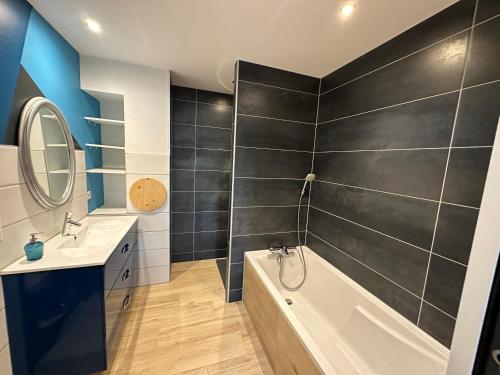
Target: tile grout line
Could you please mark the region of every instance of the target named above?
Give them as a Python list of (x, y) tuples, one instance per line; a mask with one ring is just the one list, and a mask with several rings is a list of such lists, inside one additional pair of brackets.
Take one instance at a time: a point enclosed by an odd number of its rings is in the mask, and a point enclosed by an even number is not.
[(318, 122), (318, 125), (323, 125), (350, 118), (367, 114), (397, 107), (413, 103), (438, 97), (447, 95), (459, 92), (460, 88), (455, 90), (453, 90), (424, 97), (415, 99), (386, 106), (374, 109), (361, 112), (332, 119), (320, 122)]
[(356, 225), (365, 229), (376, 233), (383, 236), (387, 237), (415, 248), (419, 250), (428, 253), (431, 251), (419, 246), (400, 239), (398, 238), (377, 230), (364, 225), (358, 223), (349, 219), (343, 217), (332, 213), (314, 206), (315, 205), (311, 205), (312, 208), (331, 216), (335, 217), (339, 219), (350, 223)]
[(396, 63), (405, 59), (428, 49), (436, 45), (444, 42), (459, 35), (468, 31), (479, 25), (474, 25), (474, 15), (470, 26), (466, 28), (437, 41), (426, 46), (388, 63), (372, 70), (357, 77), (349, 81), (339, 85), (320, 94), (324, 95), (337, 89), (344, 86), (349, 84), (374, 73)]
[[(198, 103), (206, 105), (210, 105), (220, 107), (224, 107), (233, 108), (233, 106), (229, 105), (222, 104), (218, 104), (206, 102), (202, 102), (197, 100), (197, 93), (198, 89), (193, 89), (197, 92), (195, 93), (196, 97), (196, 100), (194, 101), (185, 99), (173, 98), (171, 99), (177, 101), (193, 103), (197, 104)], [(229, 95), (231, 94), (226, 94)]]
[[(238, 234), (232, 236), (234, 237), (240, 237), (259, 236), (266, 235), (283, 234), (296, 233), (296, 230), (292, 230), (294, 231), (278, 232), (268, 232), (260, 233), (242, 234)], [(300, 232), (305, 232), (305, 230), (301, 230)]]
[(214, 148), (200, 147), (181, 146), (180, 146), (171, 146), (171, 148), (189, 149), (201, 150), (218, 151), (231, 152), (231, 150), (225, 149)]
[(195, 233), (196, 225), (196, 176), (197, 158), (196, 154), (198, 153), (196, 148), (197, 144), (197, 112), (198, 102), (197, 104), (198, 96), (198, 89), (195, 89), (195, 113), (194, 120), (195, 124), (194, 129), (194, 167), (193, 190), (193, 223), (192, 246), (192, 259), (194, 260)]
[(376, 149), (370, 149), (348, 150), (339, 150), (317, 151), (316, 153), (320, 154), (337, 153), (346, 153), (369, 152), (380, 152), (403, 151), (409, 151), (432, 150), (446, 150), (450, 148), (455, 149), (468, 149), (489, 148), (493, 148), (493, 146), (485, 145), (480, 146), (454, 146), (450, 147), (446, 146), (438, 147), (426, 147), (404, 148), (398, 148)]
[[(452, 130), (450, 137), (449, 148), (444, 171), (439, 201), (435, 222), (428, 261), (424, 280), (423, 289), (417, 320), (417, 327), (419, 326), (421, 317), (428, 277), (430, 268), (431, 260), (433, 253), (436, 234), (439, 220), (439, 216), (442, 204), (448, 169), (454, 137), (463, 90), (467, 69), (474, 32), (473, 27), (469, 35), (466, 47), (466, 54), (463, 65), (463, 69), (461, 82)], [(476, 1), (472, 21), (473, 26), (476, 18), (478, 5), (478, 1)]]
[[(316, 144), (318, 125), (318, 119), (320, 104), (320, 99), (322, 79), (320, 77), (319, 83), (317, 99), (316, 117), (315, 122), (314, 137), (312, 155), (311, 166), (310, 173), (314, 173), (314, 166), (315, 156)], [(304, 244), (307, 245), (307, 238), (309, 219), (310, 205), (312, 193), (312, 189), (313, 181), (310, 182), (309, 190), (307, 206), (306, 220), (305, 231)]]
[(315, 123), (311, 122), (302, 121), (292, 120), (280, 118), (276, 118), (263, 116), (240, 113), (237, 113), (237, 116), (251, 117), (254, 118), (267, 119), (271, 120), (288, 122), (295, 123), (299, 124), (316, 125)]
[(250, 149), (262, 150), (273, 151), (287, 152), (306, 153), (312, 153), (312, 151), (302, 150), (288, 149), (268, 148), (264, 147), (246, 146), (236, 146), (237, 148)]
[(172, 125), (189, 126), (193, 127), (196, 126), (203, 128), (219, 129), (224, 130), (230, 131), (233, 129), (225, 127), (221, 127), (206, 125), (199, 125), (184, 123), (173, 122)]
[[(284, 90), (298, 93), (310, 95), (317, 95), (317, 94), (309, 92), (283, 87), (256, 82), (244, 80), (240, 80), (240, 82), (263, 86), (272, 88)], [(315, 77), (311, 77), (314, 78), (319, 79), (321, 78)]]
[(226, 266), (225, 294), (225, 301), (229, 304), (230, 294), (231, 264), (232, 250), (233, 224), (234, 212), (235, 170), (236, 151), (237, 135), (238, 104), (239, 74), (239, 68), (240, 60), (238, 59), (235, 65), (234, 90), (234, 96), (233, 100), (234, 106), (234, 113), (232, 137), (232, 150), (231, 183), (230, 211), (229, 220), (229, 227), (228, 240), (229, 238)]

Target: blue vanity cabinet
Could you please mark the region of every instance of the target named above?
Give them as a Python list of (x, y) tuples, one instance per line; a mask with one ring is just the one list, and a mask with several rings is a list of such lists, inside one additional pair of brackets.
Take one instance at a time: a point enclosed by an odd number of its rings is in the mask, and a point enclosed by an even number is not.
[(74, 375), (95, 373), (110, 368), (127, 310), (132, 300), (132, 291), (135, 284), (135, 268), (137, 235), (135, 225), (115, 249), (105, 265), (6, 275), (2, 275), (12, 363), (14, 375)]

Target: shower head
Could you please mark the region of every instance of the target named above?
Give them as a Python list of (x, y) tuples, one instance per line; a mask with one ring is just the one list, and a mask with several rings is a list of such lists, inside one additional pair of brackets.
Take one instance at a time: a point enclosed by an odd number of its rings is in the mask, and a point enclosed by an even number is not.
[(307, 174), (306, 178), (305, 176), (305, 181), (310, 182), (314, 180), (315, 180), (316, 176), (315, 174), (309, 173), (311, 174)]

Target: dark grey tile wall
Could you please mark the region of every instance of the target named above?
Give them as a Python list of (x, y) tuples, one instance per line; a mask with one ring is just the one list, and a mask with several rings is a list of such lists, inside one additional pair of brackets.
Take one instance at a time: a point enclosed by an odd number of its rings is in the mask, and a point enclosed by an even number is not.
[(171, 227), (171, 253), (173, 262), (218, 258), (226, 257), (228, 245), (228, 222), (231, 158), (232, 121), (233, 115), (233, 99), (232, 95), (176, 86), (172, 86), (171, 95), (172, 100), (171, 107)]
[[(311, 172), (319, 88), (319, 79), (299, 74), (241, 61), (237, 65), (237, 95), (234, 148), (235, 167), (234, 171), (230, 260), (228, 291), (228, 301), (233, 302), (241, 299), (244, 251), (255, 250), (284, 244), (293, 245), (297, 244), (296, 221), (298, 201), (304, 177)], [(305, 196), (301, 216), (302, 228), (301, 235), (304, 236), (308, 196)]]
[(322, 79), (314, 163), (317, 179), (312, 186), (307, 237), (308, 246), (360, 284), (446, 346), (450, 346), (495, 134), (500, 112), (500, 43), (500, 1), (479, 0), (476, 13), (476, 0), (462, 0), (429, 19)]

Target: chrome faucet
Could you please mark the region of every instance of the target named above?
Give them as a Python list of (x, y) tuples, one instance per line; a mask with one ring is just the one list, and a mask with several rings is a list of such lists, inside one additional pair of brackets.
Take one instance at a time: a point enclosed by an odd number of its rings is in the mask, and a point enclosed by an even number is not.
[(276, 256), (276, 257), (278, 264), (280, 264), (284, 258), (290, 255), (291, 254), (290, 250), (294, 250), (297, 248), (292, 246), (282, 245), (284, 246), (276, 247), (271, 247), (269, 248), (270, 256)]
[(62, 236), (71, 236), (71, 226), (81, 226), (81, 223), (75, 221), (71, 219), (73, 214), (71, 211), (66, 211), (65, 214), (64, 220), (61, 232)]

